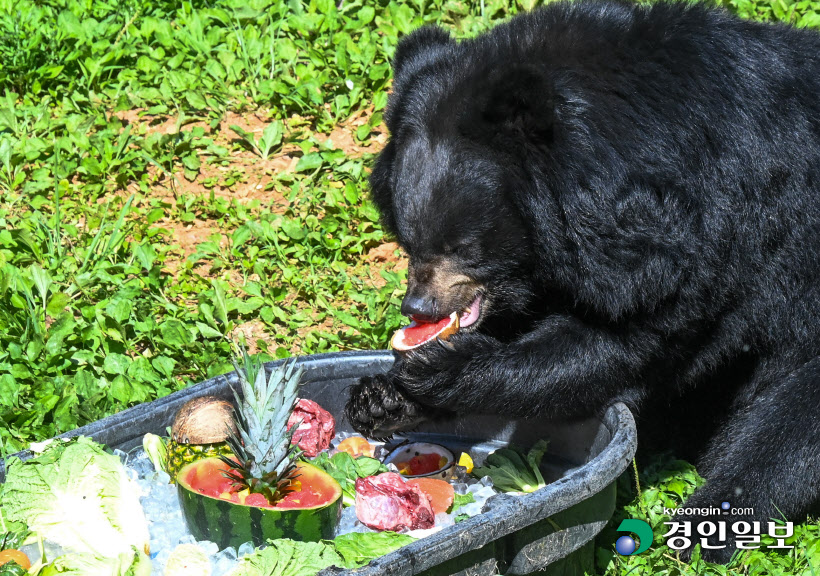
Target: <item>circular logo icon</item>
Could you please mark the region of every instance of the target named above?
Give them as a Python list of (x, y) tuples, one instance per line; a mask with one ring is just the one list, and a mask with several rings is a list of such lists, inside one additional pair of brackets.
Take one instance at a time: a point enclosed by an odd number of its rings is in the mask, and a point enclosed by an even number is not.
[(725, 501), (723, 503), (722, 501), (721, 507), (724, 511), (729, 510), (730, 506), (730, 503)]
[(615, 542), (615, 548), (617, 552), (621, 555), (631, 555), (636, 549), (636, 542), (632, 537), (628, 536), (622, 536)]
[(632, 536), (621, 536), (616, 542), (616, 552), (622, 555), (626, 555), (639, 554), (649, 549), (653, 541), (653, 533), (649, 524), (642, 520), (636, 519), (624, 519), (616, 530), (619, 532), (628, 532), (635, 535), (640, 543), (638, 547), (637, 542)]

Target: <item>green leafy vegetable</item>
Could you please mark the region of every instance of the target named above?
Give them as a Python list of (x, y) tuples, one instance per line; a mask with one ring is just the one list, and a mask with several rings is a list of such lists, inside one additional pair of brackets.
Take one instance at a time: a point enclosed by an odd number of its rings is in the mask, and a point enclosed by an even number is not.
[(25, 522), (31, 530), (69, 551), (104, 558), (117, 558), (122, 554), (133, 555), (133, 549), (147, 550), (149, 539), (147, 524), (139, 500), (139, 490), (128, 477), (119, 458), (104, 451), (100, 445), (85, 436), (70, 441), (56, 442), (48, 446), (42, 455), (25, 462), (11, 457), (2, 496), (2, 507), (7, 518), (12, 521)]
[(323, 470), (333, 477), (341, 485), (343, 492), (343, 502), (346, 507), (355, 504), (355, 479), (374, 475), (388, 470), (378, 459), (366, 457), (354, 458), (346, 452), (339, 452), (330, 457), (325, 453), (320, 454), (310, 462)]
[(472, 474), (477, 477), (489, 476), (493, 480), (493, 484), (496, 489), (506, 492), (515, 491), (532, 492), (545, 486), (545, 482), (540, 470), (540, 463), (547, 449), (547, 440), (539, 440), (525, 456), (516, 449), (504, 448), (497, 450), (488, 456), (484, 466), (474, 468)]
[(286, 539), (269, 540), (266, 548), (257, 550), (252, 554), (243, 558), (239, 566), (231, 572), (229, 576), (313, 576), (322, 569), (333, 565), (342, 566), (343, 561), (331, 545), (321, 542), (300, 542)]
[(448, 512), (451, 513), (458, 511), (462, 507), (470, 503), (476, 502), (475, 501), (474, 495), (470, 492), (463, 494), (455, 493), (453, 502)]
[(15, 562), (11, 561), (0, 566), (0, 576), (28, 576), (28, 571)]
[(151, 563), (147, 556), (141, 552), (133, 549), (130, 553), (125, 552), (114, 557), (101, 558), (90, 554), (67, 554), (59, 557), (41, 571), (38, 576), (151, 576)]
[(160, 436), (148, 433), (143, 436), (143, 448), (149, 459), (157, 472), (163, 471), (167, 471), (166, 467), (167, 461), (167, 448), (164, 439)]
[(540, 470), (540, 465), (548, 447), (548, 442), (542, 439), (533, 446), (527, 454), (527, 462), (534, 473), (536, 477), (539, 487), (544, 486), (545, 482)]
[(238, 568), (231, 572), (229, 576), (313, 576), (319, 571), (331, 565), (352, 569), (366, 565), (373, 559), (389, 553), (416, 540), (410, 536), (387, 531), (375, 533), (353, 533), (337, 537), (335, 540), (315, 543), (294, 541), (287, 539), (269, 540), (269, 546), (243, 558)]
[[(2, 505), (0, 507), (0, 550), (13, 549), (18, 549), (30, 534), (24, 522), (13, 522), (8, 520), (4, 517)], [(0, 492), (2, 492), (2, 484), (0, 484)]]
[(356, 568), (368, 564), (371, 560), (389, 553), (416, 540), (410, 536), (388, 531), (371, 533), (352, 533), (336, 537), (333, 543), (336, 550), (342, 557), (346, 568)]

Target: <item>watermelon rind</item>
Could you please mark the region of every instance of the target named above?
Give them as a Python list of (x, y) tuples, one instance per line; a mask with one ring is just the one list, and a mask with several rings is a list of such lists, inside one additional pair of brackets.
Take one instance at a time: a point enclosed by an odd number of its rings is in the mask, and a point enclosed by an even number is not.
[(203, 494), (191, 488), (183, 479), (192, 466), (219, 465), (219, 458), (209, 458), (194, 462), (182, 468), (177, 478), (178, 495), (181, 508), (190, 531), (197, 540), (206, 540), (215, 542), (221, 550), (229, 546), (237, 547), (246, 542), (253, 542), (254, 546), (260, 546), (269, 539), (288, 538), (295, 540), (313, 542), (333, 538), (341, 516), (342, 504), (342, 490), (338, 483), (324, 471), (308, 463), (300, 463), (299, 467), (304, 467), (300, 474), (300, 481), (305, 482), (309, 476), (316, 475), (332, 485), (333, 489), (326, 503), (315, 507), (293, 508), (265, 508), (237, 503)]

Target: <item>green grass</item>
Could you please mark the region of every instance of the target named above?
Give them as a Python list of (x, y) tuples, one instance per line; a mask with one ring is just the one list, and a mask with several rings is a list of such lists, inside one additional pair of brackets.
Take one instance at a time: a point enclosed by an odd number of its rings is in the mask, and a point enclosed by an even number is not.
[[(401, 268), (368, 258), (369, 252), (387, 241), (366, 191), (368, 168), (382, 134), (381, 119), (390, 83), (389, 59), (400, 36), (425, 23), (438, 22), (462, 37), (473, 35), (533, 4), (508, 0), (420, 0), (412, 2), (214, 0), (204, 3), (133, 0), (0, 0), (0, 449), (5, 453), (229, 370), (229, 335), (248, 334), (251, 348), (272, 357), (350, 349), (384, 348), (401, 321), (398, 307), (407, 277)], [(664, 469), (659, 461), (646, 467), (641, 501), (623, 502), (618, 515), (642, 517), (666, 497), (681, 499), (698, 481), (691, 466), (675, 462)], [(790, 557), (757, 552), (738, 561), (727, 573), (796, 573), (820, 564), (819, 525), (803, 524), (795, 537), (803, 543)], [(611, 547), (599, 549), (600, 574), (727, 572), (718, 567), (680, 565), (659, 542), (648, 554), (627, 558), (612, 556)], [(745, 17), (820, 27), (820, 2), (727, 0), (729, 7)], [(348, 154), (325, 137), (343, 125), (365, 154)], [(282, 171), (282, 159), (293, 159), (293, 171)]]

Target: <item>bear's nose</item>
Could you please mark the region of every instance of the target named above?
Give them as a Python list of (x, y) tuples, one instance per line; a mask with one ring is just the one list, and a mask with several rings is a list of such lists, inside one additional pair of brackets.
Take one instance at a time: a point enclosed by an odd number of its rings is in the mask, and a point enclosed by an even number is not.
[(401, 309), (401, 313), (406, 316), (411, 317), (415, 320), (423, 322), (426, 321), (431, 321), (435, 319), (435, 299), (431, 297), (412, 295), (406, 295), (402, 302)]

